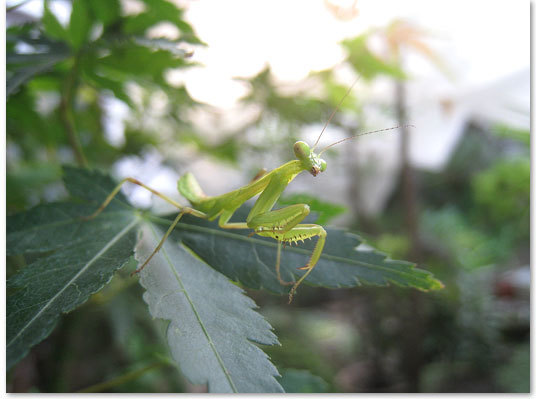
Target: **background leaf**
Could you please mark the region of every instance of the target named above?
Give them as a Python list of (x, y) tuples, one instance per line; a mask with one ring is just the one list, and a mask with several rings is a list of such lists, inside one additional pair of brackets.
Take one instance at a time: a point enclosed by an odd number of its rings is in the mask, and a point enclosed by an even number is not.
[(149, 28), (163, 21), (168, 21), (177, 27), (181, 33), (180, 38), (183, 40), (193, 44), (201, 44), (201, 42), (193, 33), (193, 29), (188, 23), (183, 20), (183, 11), (175, 6), (173, 3), (165, 0), (144, 0), (144, 3), (147, 8), (145, 12), (126, 18), (124, 29), (125, 33), (136, 34), (144, 33)]
[(46, 33), (49, 37), (60, 40), (67, 39), (67, 33), (64, 27), (60, 23), (56, 17), (51, 11), (49, 7), (49, 1), (44, 1), (44, 12), (43, 16), (42, 21), (43, 26)]
[(279, 381), (287, 393), (324, 393), (328, 392), (328, 384), (321, 378), (306, 370), (285, 369), (281, 371), (281, 377)]
[(88, 5), (86, 0), (74, 0), (72, 4), (72, 11), (69, 26), (69, 39), (74, 49), (77, 50), (87, 41), (92, 25), (92, 20), (89, 13)]
[(348, 51), (348, 61), (357, 72), (365, 79), (371, 79), (378, 75), (382, 74), (389, 75), (395, 78), (402, 79), (406, 77), (404, 71), (394, 64), (385, 62), (373, 54), (367, 45), (368, 35), (362, 35), (354, 38), (343, 40), (341, 45)]
[(40, 51), (33, 53), (18, 53), (13, 50), (6, 51), (6, 73), (7, 77), (6, 84), (6, 93), (8, 96), (16, 92), (19, 87), (31, 79), (51, 69), (57, 64), (70, 56), (70, 52), (68, 47), (61, 43), (52, 41), (45, 38), (31, 38), (30, 36), (21, 38), (20, 42), (32, 46), (38, 46)]
[[(254, 310), (255, 303), (243, 294), (242, 290), (231, 283), (223, 276), (215, 271), (172, 240), (168, 239), (161, 250), (141, 273), (141, 283), (147, 290), (144, 297), (153, 316), (171, 321), (167, 331), (168, 342), (173, 356), (188, 379), (195, 384), (208, 384), (209, 392), (225, 393), (230, 392), (284, 392), (274, 377), (278, 375), (276, 368), (269, 361), (267, 355), (252, 342), (267, 345), (273, 345), (278, 343), (276, 336), (272, 333), (270, 325)], [(140, 261), (146, 259), (157, 245), (165, 231), (153, 223), (145, 226), (143, 238), (136, 252), (136, 258)]]
[(121, 8), (119, 0), (92, 0), (87, 3), (90, 9), (92, 14), (106, 26), (111, 24), (117, 20), (120, 16)]
[[(109, 282), (114, 272), (121, 267), (131, 258), (136, 240), (136, 227), (139, 221), (131, 208), (125, 208), (117, 199), (103, 214), (91, 221), (83, 222), (79, 217), (90, 215), (96, 207), (83, 204), (63, 203), (55, 203), (39, 206), (27, 212), (10, 217), (7, 222), (7, 240), (6, 245), (8, 255), (24, 253), (43, 253), (46, 254), (25, 267), (8, 281), (7, 314), (7, 368), (11, 367), (27, 353), (32, 346), (38, 343), (49, 335), (61, 314), (73, 310)], [(75, 195), (79, 185), (85, 184), (84, 177), (89, 178), (97, 175), (89, 172), (82, 172), (73, 176), (74, 170), (68, 169), (67, 185)], [(100, 183), (107, 182), (101, 189), (109, 191), (113, 185), (112, 181), (101, 176)]]

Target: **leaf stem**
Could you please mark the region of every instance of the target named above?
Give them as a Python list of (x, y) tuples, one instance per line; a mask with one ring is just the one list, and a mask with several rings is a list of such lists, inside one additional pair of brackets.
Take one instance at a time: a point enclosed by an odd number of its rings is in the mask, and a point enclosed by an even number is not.
[(76, 81), (80, 59), (80, 51), (74, 57), (74, 62), (70, 72), (66, 80), (64, 88), (61, 95), (60, 108), (60, 116), (71, 147), (75, 155), (78, 165), (82, 167), (88, 167), (87, 161), (83, 153), (81, 145), (76, 131), (72, 109), (73, 95), (76, 89)]

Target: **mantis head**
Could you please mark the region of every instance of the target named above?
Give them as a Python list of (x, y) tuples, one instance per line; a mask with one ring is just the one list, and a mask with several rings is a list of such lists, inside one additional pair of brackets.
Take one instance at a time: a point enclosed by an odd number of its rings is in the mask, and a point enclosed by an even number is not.
[(322, 159), (315, 153), (310, 149), (309, 145), (302, 141), (299, 141), (294, 144), (294, 153), (298, 160), (300, 160), (305, 171), (306, 170), (314, 176), (316, 176), (321, 172), (325, 171), (327, 166), (326, 161)]

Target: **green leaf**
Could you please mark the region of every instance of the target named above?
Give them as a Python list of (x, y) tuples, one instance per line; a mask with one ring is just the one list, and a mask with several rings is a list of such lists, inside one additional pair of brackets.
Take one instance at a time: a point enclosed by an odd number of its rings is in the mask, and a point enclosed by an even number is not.
[(73, 0), (71, 16), (69, 26), (69, 39), (74, 49), (78, 50), (87, 41), (92, 25), (92, 21), (86, 0)]
[[(284, 392), (274, 377), (279, 374), (266, 355), (254, 343), (273, 345), (278, 343), (276, 336), (272, 333), (270, 325), (254, 310), (255, 303), (243, 294), (242, 290), (233, 284), (179, 244), (168, 238), (163, 247), (142, 272), (140, 282), (147, 290), (144, 297), (154, 317), (170, 320), (167, 337), (172, 355), (179, 365), (184, 375), (194, 384), (208, 384), (209, 392), (225, 393), (232, 392)], [(139, 261), (145, 260), (157, 246), (165, 231), (155, 224), (146, 224), (144, 230), (143, 238), (137, 248), (136, 256)]]
[[(140, 223), (130, 207), (126, 208), (120, 197), (101, 217), (87, 222), (80, 221), (80, 217), (90, 215), (96, 207), (74, 203), (56, 203), (38, 206), (30, 211), (7, 218), (6, 254), (39, 253), (44, 254), (23, 269), (8, 281), (7, 314), (6, 360), (8, 369), (26, 355), (30, 348), (48, 336), (54, 327), (60, 315), (76, 308), (109, 282), (114, 272), (125, 264), (132, 256), (136, 238), (136, 226)], [(81, 190), (87, 191), (87, 186), (82, 187), (87, 179), (93, 180), (93, 184), (101, 183), (95, 191), (109, 192), (113, 187), (112, 181), (87, 172), (77, 173), (72, 169), (66, 169), (66, 184), (73, 195)]]
[(56, 39), (62, 40), (66, 40), (68, 35), (64, 27), (60, 23), (57, 19), (55, 15), (51, 12), (48, 6), (49, 1), (44, 1), (44, 13), (42, 19), (43, 26), (46, 33), (49, 37)]
[(99, 20), (102, 22), (105, 27), (111, 24), (117, 20), (120, 16), (121, 8), (119, 0), (89, 0), (88, 5), (92, 14)]
[[(224, 230), (219, 228), (217, 222), (209, 222), (186, 214), (172, 234), (214, 268), (233, 280), (238, 281), (248, 287), (256, 289), (264, 288), (275, 293), (287, 293), (289, 288), (279, 284), (275, 273), (276, 253), (277, 243), (273, 240), (257, 236), (249, 237), (249, 231), (233, 230)], [(341, 229), (327, 228), (327, 239), (323, 252), (317, 265), (304, 282), (311, 285), (333, 288), (359, 286), (363, 284), (385, 286), (391, 283), (405, 287), (411, 287), (424, 291), (440, 289), (444, 286), (427, 271), (417, 268), (410, 262), (388, 259), (386, 254), (370, 249), (356, 249), (362, 242), (359, 236)], [(295, 281), (304, 272), (296, 269), (305, 265), (308, 261), (315, 243), (314, 239), (294, 247), (287, 246), (282, 252), (281, 275), (287, 281)]]
[(110, 90), (117, 99), (121, 100), (134, 109), (134, 105), (124, 88), (123, 82), (118, 80), (110, 79), (104, 76), (99, 75), (94, 69), (84, 66), (84, 70), (85, 76), (91, 84), (98, 88), (103, 89)]
[(192, 28), (183, 18), (183, 10), (175, 6), (172, 2), (165, 0), (143, 0), (147, 7), (146, 11), (136, 15), (125, 18), (124, 32), (128, 34), (144, 34), (147, 29), (163, 21), (167, 21), (175, 25), (181, 32), (180, 39), (193, 44), (202, 44), (202, 42), (196, 37)]
[[(7, 97), (17, 91), (20, 86), (36, 76), (50, 69), (58, 63), (64, 60), (70, 56), (70, 50), (66, 44), (52, 40), (43, 35), (34, 36), (27, 32), (22, 31), (18, 34), (12, 31), (8, 42), (13, 44), (6, 52), (6, 73), (7, 77), (6, 88)], [(34, 49), (34, 53), (26, 52), (22, 53), (18, 52), (16, 45), (22, 43)], [(48, 10), (50, 18), (55, 18)], [(48, 9), (45, 4), (45, 16)], [(63, 28), (59, 25), (62, 30)]]
[(40, 74), (44, 72), (53, 67), (53, 66), (62, 59), (52, 59), (46, 62), (33, 64), (19, 68), (9, 75), (6, 82), (6, 95), (9, 96), (17, 91), (19, 87), (31, 79), (35, 76)]
[(285, 369), (281, 371), (281, 377), (279, 381), (287, 393), (324, 393), (328, 392), (328, 384), (321, 378), (313, 374), (306, 370)]
[(145, 78), (152, 78), (155, 82), (164, 84), (164, 74), (167, 69), (172, 68), (179, 68), (184, 66), (186, 62), (182, 57), (178, 57), (167, 51), (161, 50), (153, 50), (147, 47), (131, 44), (127, 46), (118, 47), (110, 54), (100, 59), (98, 64), (101, 71), (110, 72), (114, 72), (120, 76), (130, 75), (131, 78), (143, 80)]
[(31, 54), (6, 53), (7, 70), (6, 95), (8, 96), (16, 92), (20, 86), (24, 84), (36, 76), (50, 69), (55, 65), (69, 57), (69, 53), (66, 48), (60, 45), (54, 45), (49, 48), (47, 52)]
[(348, 52), (348, 61), (357, 72), (366, 79), (369, 80), (380, 74), (385, 74), (400, 79), (404, 79), (405, 77), (404, 71), (396, 65), (387, 63), (374, 55), (368, 48), (367, 43), (368, 35), (364, 34), (352, 39), (347, 39), (341, 42), (343, 46)]

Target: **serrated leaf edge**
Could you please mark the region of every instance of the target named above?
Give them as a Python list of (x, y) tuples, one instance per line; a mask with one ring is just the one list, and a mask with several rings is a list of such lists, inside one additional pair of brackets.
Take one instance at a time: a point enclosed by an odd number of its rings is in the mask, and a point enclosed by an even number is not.
[[(217, 349), (196, 308), (195, 305), (191, 299), (189, 294), (180, 277), (173, 265), (164, 247), (161, 250), (164, 257), (171, 271), (175, 277), (183, 292), (206, 338), (208, 343), (214, 354), (234, 393), (238, 393), (239, 392)], [(149, 224), (152, 233), (156, 240), (160, 240), (153, 226)]]
[[(268, 246), (276, 248), (277, 244), (271, 242), (218, 229), (207, 228), (184, 223), (178, 223), (176, 228), (181, 228), (187, 230), (191, 230), (213, 235), (219, 235), (251, 243), (254, 245), (259, 245)], [(417, 268), (415, 264), (405, 261), (397, 261), (388, 258), (386, 254), (375, 250), (374, 253), (380, 254), (385, 256), (384, 261), (389, 262), (399, 262), (411, 267), (411, 270), (418, 271), (426, 275), (415, 278), (431, 286), (428, 288), (423, 288), (410, 285), (408, 286), (424, 291), (433, 290), (443, 288), (443, 284), (439, 280), (435, 279), (429, 271), (423, 269)], [(373, 270), (383, 270), (403, 276), (409, 274), (404, 271), (391, 269), (385, 266), (381, 266), (349, 258), (340, 257), (333, 255), (322, 253), (320, 259), (329, 259), (363, 266)], [(285, 250), (306, 254), (310, 254), (310, 250), (294, 247), (289, 247)], [(151, 216), (151, 220), (160, 223), (172, 224), (165, 218)], [(362, 239), (357, 235), (340, 228), (345, 234), (355, 236), (362, 244)], [(389, 279), (385, 280), (399, 286), (406, 286)], [(359, 244), (353, 249), (358, 252)], [(382, 286), (379, 284), (367, 284), (368, 285)], [(306, 281), (304, 283), (310, 285), (310, 282)]]

